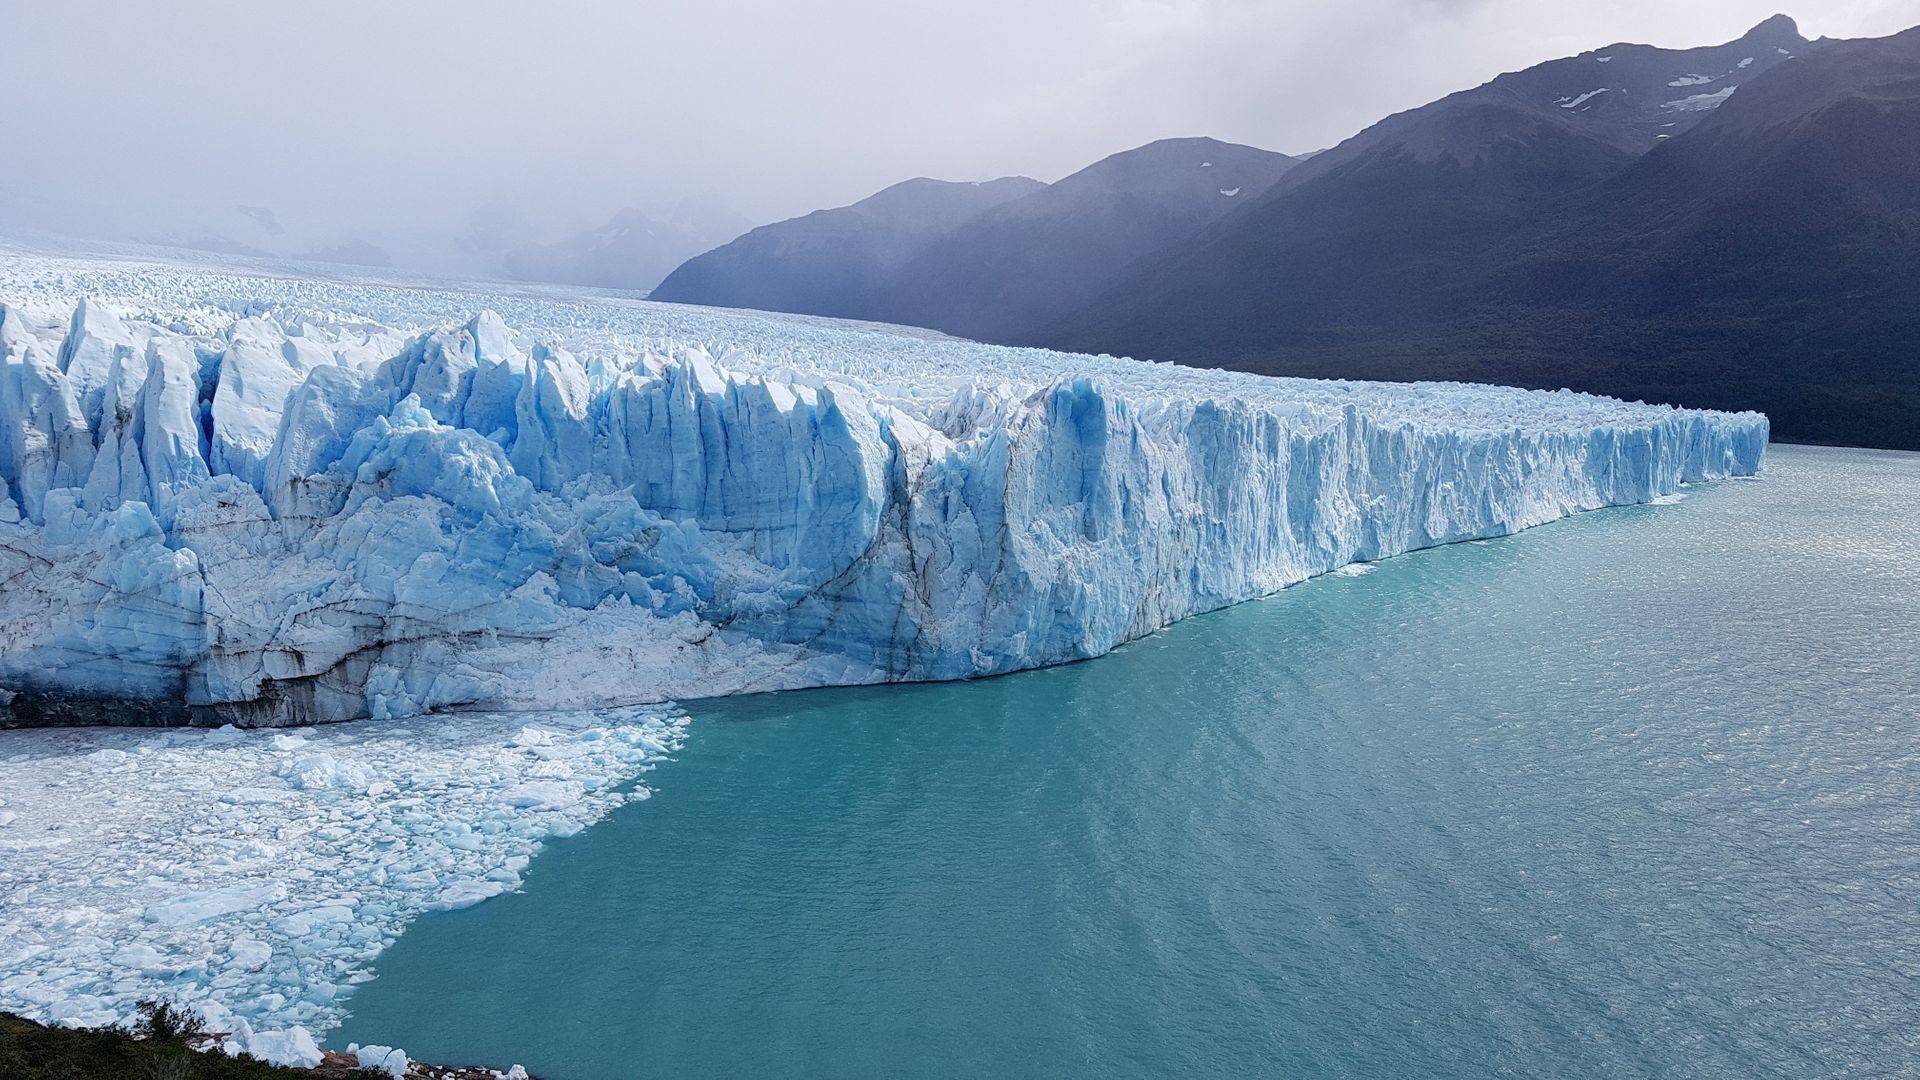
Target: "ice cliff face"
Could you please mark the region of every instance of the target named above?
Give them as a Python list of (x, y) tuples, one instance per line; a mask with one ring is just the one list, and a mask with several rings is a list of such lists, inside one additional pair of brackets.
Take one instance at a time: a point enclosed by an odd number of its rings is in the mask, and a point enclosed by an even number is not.
[(1756, 472), (1766, 443), (1766, 419), (1491, 387), (1314, 383), (940, 340), (874, 328), (583, 298), (521, 296), (231, 276), (176, 267), (20, 256), (0, 271), (0, 676), (17, 720), (86, 713), (105, 701), (167, 702), (177, 718), (260, 724), (406, 715), (455, 707), (585, 707), (811, 685), (970, 677), (1094, 656), (1179, 618), (1263, 594), (1315, 574), (1429, 545), (1506, 533), (1588, 508), (1648, 501), (1686, 482)]

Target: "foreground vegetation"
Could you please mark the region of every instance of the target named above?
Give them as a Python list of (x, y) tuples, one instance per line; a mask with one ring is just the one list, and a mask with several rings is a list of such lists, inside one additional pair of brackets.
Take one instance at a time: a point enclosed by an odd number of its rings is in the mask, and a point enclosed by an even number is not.
[[(198, 1052), (191, 1044), (204, 1036), (196, 1020), (160, 1002), (146, 1007), (140, 1020), (128, 1028), (75, 1029), (45, 1026), (10, 1013), (0, 1013), (0, 1076), (12, 1080), (243, 1080), (308, 1080), (325, 1072), (276, 1066), (245, 1056)], [(383, 1073), (357, 1069), (334, 1072), (330, 1075), (385, 1080)]]
[[(329, 1053), (326, 1060), (314, 1070), (277, 1066), (246, 1055), (233, 1056), (195, 1049), (211, 1041), (196, 1017), (162, 1002), (143, 1003), (141, 1017), (129, 1027), (69, 1028), (46, 1026), (11, 1013), (0, 1012), (0, 1080), (316, 1080), (390, 1080), (384, 1071), (358, 1068), (347, 1055)], [(491, 1080), (501, 1074), (485, 1069), (455, 1069), (416, 1063), (407, 1075), (425, 1080)]]

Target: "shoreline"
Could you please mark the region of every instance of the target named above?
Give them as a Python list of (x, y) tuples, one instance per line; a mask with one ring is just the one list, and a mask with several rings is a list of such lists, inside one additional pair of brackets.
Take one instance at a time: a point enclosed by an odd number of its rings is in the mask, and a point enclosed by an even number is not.
[[(216, 1073), (222, 1077), (267, 1080), (370, 1078), (378, 1076), (398, 1080), (540, 1080), (516, 1064), (504, 1070), (481, 1066), (450, 1066), (388, 1057), (389, 1065), (369, 1064), (353, 1052), (319, 1050), (320, 1062), (311, 1066), (276, 1064), (251, 1055), (226, 1055), (220, 1045), (232, 1032), (185, 1033), (178, 1035), (138, 1034), (125, 1027), (62, 1027), (44, 1024), (12, 1012), (0, 1011), (0, 1063), (16, 1078), (56, 1075), (72, 1080), (116, 1080), (135, 1075), (165, 1075), (185, 1078), (204, 1073)], [(203, 1055), (225, 1055), (229, 1060), (207, 1060)]]

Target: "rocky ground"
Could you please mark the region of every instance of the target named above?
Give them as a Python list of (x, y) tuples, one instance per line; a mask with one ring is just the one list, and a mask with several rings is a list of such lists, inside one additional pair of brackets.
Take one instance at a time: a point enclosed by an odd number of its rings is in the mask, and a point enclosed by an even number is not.
[[(362, 1066), (355, 1055), (328, 1050), (316, 1068), (295, 1068), (270, 1064), (247, 1055), (231, 1056), (208, 1049), (217, 1043), (220, 1034), (168, 1028), (155, 1032), (149, 1023), (129, 1027), (73, 1028), (46, 1026), (11, 1013), (0, 1013), (0, 1075), (12, 1080), (291, 1080), (320, 1077), (389, 1080), (395, 1072)], [(500, 1071), (488, 1068), (439, 1066), (411, 1061), (404, 1066), (403, 1080), (531, 1080), (523, 1070)]]

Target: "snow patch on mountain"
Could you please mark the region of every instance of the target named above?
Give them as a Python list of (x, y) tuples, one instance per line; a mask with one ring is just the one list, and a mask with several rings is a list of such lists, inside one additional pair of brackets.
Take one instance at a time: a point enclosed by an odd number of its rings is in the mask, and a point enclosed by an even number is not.
[(1718, 91), (1692, 95), (1685, 98), (1664, 103), (1663, 109), (1685, 112), (1702, 111), (1716, 108), (1735, 92), (1737, 86), (1727, 86)]
[(1609, 92), (1609, 88), (1602, 87), (1571, 97), (1560, 98), (1556, 103), (1563, 109), (1573, 109), (1577, 108), (1591, 99)]

